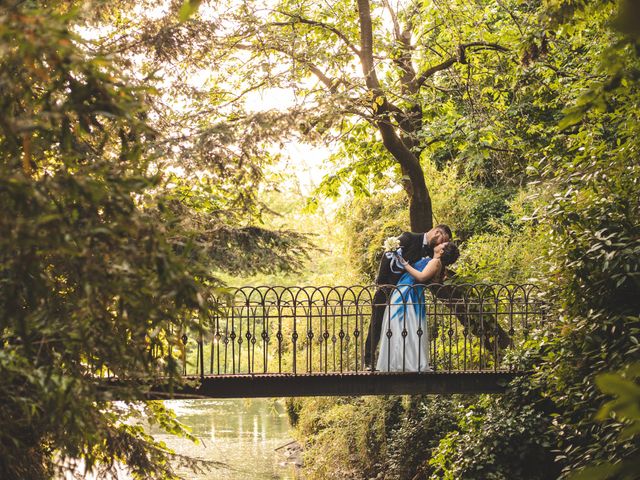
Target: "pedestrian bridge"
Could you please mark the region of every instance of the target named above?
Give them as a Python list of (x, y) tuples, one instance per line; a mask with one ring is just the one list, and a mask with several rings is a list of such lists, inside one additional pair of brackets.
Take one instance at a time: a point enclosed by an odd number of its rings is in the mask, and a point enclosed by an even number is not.
[[(375, 364), (375, 359), (364, 359), (363, 352), (373, 308), (386, 308), (396, 287), (385, 287), (385, 302), (374, 303), (375, 286), (301, 287), (246, 287), (229, 289), (226, 295), (217, 298), (207, 325), (197, 332), (169, 332), (165, 351), (155, 348), (154, 356), (178, 361), (183, 375), (190, 381), (177, 391), (158, 386), (153, 389), (154, 397), (172, 396), (184, 398), (211, 397), (237, 397), (449, 393), (494, 393), (502, 391), (511, 379), (526, 372), (521, 371), (515, 359), (527, 338), (547, 322), (546, 309), (539, 290), (533, 285), (468, 284), (464, 285), (418, 285), (420, 302), (424, 302), (425, 325), (414, 332), (400, 329), (403, 348), (427, 335), (429, 364), (417, 371), (380, 372), (367, 370), (366, 365)], [(390, 341), (393, 332), (383, 330), (380, 342)]]

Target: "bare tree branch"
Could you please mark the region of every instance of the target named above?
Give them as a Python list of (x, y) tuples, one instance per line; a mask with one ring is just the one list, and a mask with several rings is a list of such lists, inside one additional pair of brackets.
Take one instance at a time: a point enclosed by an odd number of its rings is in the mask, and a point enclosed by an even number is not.
[(272, 22), (268, 25), (277, 26), (292, 26), (298, 24), (305, 24), (322, 28), (333, 33), (341, 39), (349, 49), (355, 53), (359, 58), (361, 54), (360, 50), (350, 41), (346, 35), (334, 26), (318, 21), (305, 18), (299, 15), (281, 11), (276, 11), (279, 13), (293, 19), (288, 22)]
[(422, 87), (426, 80), (438, 72), (447, 69), (458, 61), (456, 57), (450, 57), (450, 58), (439, 64), (429, 68), (420, 74), (417, 80), (418, 87)]
[(394, 32), (395, 38), (401, 52), (400, 56), (394, 56), (393, 61), (400, 69), (403, 72), (401, 80), (403, 90), (408, 93), (417, 93), (419, 88), (415, 82), (416, 78), (416, 73), (413, 67), (412, 60), (412, 53), (411, 36), (412, 24), (411, 19), (413, 14), (417, 13), (416, 8), (411, 15), (410, 14), (405, 28), (402, 30), (396, 13), (388, 0), (383, 1), (390, 14), (394, 25)]
[(456, 63), (467, 64), (466, 55), (467, 49), (474, 49), (474, 51), (489, 50), (493, 50), (503, 52), (508, 52), (509, 49), (498, 44), (494, 43), (477, 41), (479, 42), (471, 42), (459, 45), (456, 56), (452, 56), (443, 62), (427, 69), (420, 74), (417, 79), (418, 87), (422, 87), (426, 80), (438, 72), (447, 69)]
[(522, 36), (524, 34), (520, 24), (512, 11), (506, 7), (502, 1), (498, 0), (496, 0), (496, 3), (502, 8), (506, 11), (513, 21)]
[(401, 40), (399, 39), (403, 36), (402, 35), (396, 12), (393, 9), (389, 1), (387, 0), (383, 0), (383, 2), (385, 6), (389, 12), (393, 23), (396, 40)]
[(333, 94), (338, 94), (337, 87), (338, 83), (330, 78), (315, 65), (302, 59), (298, 59), (298, 61), (305, 64), (309, 69), (329, 90)]

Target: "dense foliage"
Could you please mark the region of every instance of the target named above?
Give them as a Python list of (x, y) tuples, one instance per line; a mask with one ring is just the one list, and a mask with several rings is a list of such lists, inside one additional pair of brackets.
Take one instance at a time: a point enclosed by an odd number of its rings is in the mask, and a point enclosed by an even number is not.
[[(189, 435), (160, 402), (139, 403), (152, 382), (162, 376), (170, 386), (182, 382), (171, 350), (180, 351), (180, 334), (204, 328), (211, 307), (209, 299), (220, 285), (214, 271), (270, 271), (297, 266), (300, 255), (290, 247), (299, 244), (300, 234), (268, 231), (256, 223), (259, 207), (253, 194), (260, 177), (260, 164), (243, 154), (219, 157), (237, 138), (209, 135), (208, 157), (200, 159), (192, 169), (186, 161), (180, 178), (165, 174), (181, 147), (152, 111), (160, 97), (149, 76), (142, 80), (127, 69), (122, 57), (101, 51), (102, 45), (85, 39), (77, 33), (86, 23), (86, 16), (62, 2), (2, 2), (0, 9), (0, 103), (3, 109), (0, 122), (0, 259), (0, 476), (4, 479), (48, 478), (73, 468), (107, 475), (125, 467), (136, 478), (174, 478), (177, 463), (198, 464), (177, 456), (146, 433), (143, 423), (157, 424), (168, 432)], [(101, 377), (108, 372), (125, 381), (106, 389)]]
[[(530, 339), (517, 359), (535, 374), (516, 383), (504, 397), (360, 398), (293, 400), (289, 407), (305, 450), (306, 474), (311, 478), (539, 479), (550, 478), (632, 479), (638, 468), (638, 362), (640, 355), (640, 165), (640, 9), (634, 0), (461, 1), (371, 2), (266, 2), (165, 2), (119, 0), (114, 2), (0, 2), (0, 105), (0, 477), (45, 479), (77, 462), (106, 474), (124, 465), (138, 478), (173, 478), (178, 458), (144, 432), (142, 417), (172, 432), (189, 435), (159, 403), (138, 404), (148, 387), (144, 380), (162, 376), (174, 385), (181, 381), (169, 351), (181, 349), (180, 334), (205, 328), (211, 300), (226, 279), (280, 273), (304, 264), (303, 232), (325, 224), (323, 255), (312, 256), (301, 279), (313, 283), (348, 278), (371, 282), (384, 237), (429, 220), (450, 224), (464, 251), (456, 267), (458, 281), (535, 282), (543, 287), (555, 324)], [(292, 177), (265, 178), (264, 167), (278, 159), (273, 145), (294, 138), (338, 142), (329, 162), (331, 171), (308, 204), (319, 207), (312, 218), (298, 215), (303, 195), (287, 200), (276, 189)], [(322, 197), (345, 198), (337, 227), (323, 221)], [(295, 93), (270, 109), (255, 109), (255, 91)], [(108, 371), (133, 382), (106, 390), (98, 377)]]
[[(452, 94), (445, 110), (435, 101), (438, 122), (456, 118), (467, 123), (473, 118), (468, 108), (481, 113), (482, 122), (470, 131), (496, 134), (495, 141), (509, 146), (495, 154), (489, 152), (481, 161), (468, 163), (461, 134), (448, 134), (434, 149), (437, 173), (425, 159), (425, 171), (435, 187), (446, 183), (451, 196), (434, 203), (434, 210), (456, 212), (449, 220), (462, 241), (464, 253), (458, 267), (464, 279), (503, 281), (532, 279), (545, 287), (547, 299), (552, 306), (555, 325), (530, 341), (521, 359), (536, 374), (511, 386), (510, 393), (500, 398), (461, 399), (462, 407), (455, 413), (454, 426), (414, 441), (418, 443), (434, 436), (440, 440), (435, 448), (426, 448), (417, 468), (413, 450), (402, 458), (411, 471), (400, 473), (388, 467), (390, 447), (399, 441), (392, 433), (376, 443), (380, 459), (372, 475), (381, 478), (482, 479), (537, 478), (637, 479), (639, 449), (637, 368), (640, 301), (640, 217), (638, 155), (638, 118), (640, 75), (638, 8), (634, 2), (559, 2), (509, 9), (522, 34), (522, 56), (510, 66), (505, 63), (488, 78), (470, 76), (460, 98)], [(387, 193), (361, 203), (349, 220), (358, 245), (367, 245), (367, 237), (379, 244), (380, 236), (361, 229), (370, 222), (389, 230), (404, 222)], [(324, 431), (307, 433), (306, 439), (318, 453), (322, 439), (343, 435), (366, 435), (354, 421), (337, 428), (329, 424)], [(376, 264), (375, 247), (360, 248), (353, 260), (365, 263), (364, 273)], [(511, 87), (502, 89), (507, 100), (501, 105), (500, 95), (474, 101), (473, 90), (489, 92), (500, 82)], [(412, 409), (413, 417), (428, 431), (435, 418)], [(348, 472), (349, 456), (335, 456), (334, 471)], [(449, 182), (443, 161), (459, 165), (457, 175)], [(519, 159), (507, 170), (502, 162), (507, 158)], [(438, 149), (457, 150), (453, 155), (440, 156)], [(349, 476), (372, 476), (370, 469)], [(310, 472), (317, 459), (309, 454)], [(395, 431), (402, 431), (403, 420), (398, 420)], [(527, 24), (533, 17), (540, 21), (539, 25)], [(501, 24), (493, 23), (497, 37)], [(475, 147), (490, 144), (472, 141)], [(606, 398), (616, 397), (603, 407)]]

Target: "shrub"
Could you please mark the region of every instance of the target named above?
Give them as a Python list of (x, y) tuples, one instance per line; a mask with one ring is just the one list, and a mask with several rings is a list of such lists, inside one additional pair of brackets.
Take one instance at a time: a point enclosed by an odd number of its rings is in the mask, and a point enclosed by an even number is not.
[(452, 396), (426, 396), (416, 405), (409, 405), (399, 426), (392, 433), (387, 443), (387, 457), (385, 462), (384, 479), (390, 479), (428, 478), (431, 470), (429, 463), (433, 451), (446, 434), (456, 429), (459, 413), (462, 409), (460, 401)]
[(496, 399), (491, 399), (469, 408), (460, 418), (459, 430), (452, 431), (443, 439), (434, 451), (430, 464), (434, 470), (430, 479), (501, 480), (548, 480), (557, 477), (557, 467), (554, 463), (554, 456), (551, 452), (552, 436), (549, 432), (549, 420), (547, 416), (528, 405), (519, 406)]
[(320, 479), (373, 478), (381, 471), (382, 461), (385, 457), (386, 439), (392, 429), (397, 426), (402, 409), (400, 397), (361, 397), (357, 398), (322, 398), (304, 399), (296, 432), (305, 448), (305, 478)]

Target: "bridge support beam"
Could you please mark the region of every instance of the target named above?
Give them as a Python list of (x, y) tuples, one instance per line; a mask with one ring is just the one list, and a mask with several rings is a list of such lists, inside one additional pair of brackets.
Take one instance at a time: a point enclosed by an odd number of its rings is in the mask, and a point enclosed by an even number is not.
[(149, 398), (248, 398), (294, 396), (344, 396), (406, 394), (503, 393), (509, 381), (524, 373), (502, 372), (462, 372), (396, 373), (338, 373), (295, 375), (289, 374), (227, 375), (207, 376), (202, 379), (193, 376), (190, 380), (197, 381), (197, 386), (184, 388), (171, 394), (161, 387), (153, 388)]

